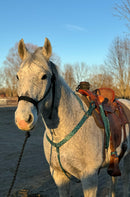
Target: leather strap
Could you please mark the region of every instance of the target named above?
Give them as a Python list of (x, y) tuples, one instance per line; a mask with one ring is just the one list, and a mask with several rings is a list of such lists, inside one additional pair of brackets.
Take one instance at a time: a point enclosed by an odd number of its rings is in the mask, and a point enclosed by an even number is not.
[[(51, 113), (49, 118), (51, 118), (52, 114), (52, 112), (54, 105), (55, 90), (55, 82), (56, 78), (54, 73), (52, 72), (53, 73), (51, 79), (51, 83), (48, 89), (44, 95), (43, 98), (42, 98), (38, 101), (37, 101), (30, 97), (26, 96), (22, 96), (18, 97), (18, 102), (22, 100), (32, 103), (36, 108), (38, 113), (38, 105), (44, 98), (45, 100), (45, 98), (48, 94), (52, 87), (52, 92), (53, 98), (52, 102)], [(52, 62), (49, 62), (50, 67), (52, 68), (54, 65)]]
[(18, 97), (18, 102), (22, 100), (32, 103), (37, 109), (38, 111), (38, 105), (37, 107), (38, 102), (31, 98), (27, 96), (22, 96)]

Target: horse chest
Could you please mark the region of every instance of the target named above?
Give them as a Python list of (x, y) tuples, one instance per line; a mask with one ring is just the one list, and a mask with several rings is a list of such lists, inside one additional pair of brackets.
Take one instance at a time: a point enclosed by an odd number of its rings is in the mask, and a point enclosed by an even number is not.
[[(59, 162), (58, 155), (56, 149), (56, 147), (54, 147), (47, 141), (46, 136), (45, 134), (44, 136), (44, 150), (47, 161), (49, 164), (53, 169), (57, 169), (62, 170), (61, 166), (65, 169), (73, 174), (75, 174), (76, 177), (78, 172), (78, 174), (79, 174), (83, 167), (84, 162), (80, 162), (83, 161), (82, 154), (80, 154), (79, 147), (75, 147), (74, 143), (68, 142), (61, 147), (59, 148), (60, 160)], [(60, 166), (60, 161), (61, 163), (62, 164)]]

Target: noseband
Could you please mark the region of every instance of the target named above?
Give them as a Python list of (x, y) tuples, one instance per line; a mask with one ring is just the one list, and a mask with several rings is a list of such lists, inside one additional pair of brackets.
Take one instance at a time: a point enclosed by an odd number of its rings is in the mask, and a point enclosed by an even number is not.
[[(38, 113), (38, 104), (43, 100), (44, 100), (50, 91), (52, 87), (53, 100), (52, 101), (52, 107), (51, 108), (53, 109), (54, 102), (55, 92), (55, 82), (56, 78), (54, 73), (53, 72), (51, 79), (51, 83), (48, 89), (44, 95), (43, 98), (42, 98), (38, 101), (37, 101), (30, 97), (26, 96), (21, 96), (19, 97), (18, 95), (18, 102), (22, 100), (32, 103), (36, 108)], [(51, 62), (48, 63), (52, 66), (50, 67), (54, 66), (52, 65), (56, 66)]]

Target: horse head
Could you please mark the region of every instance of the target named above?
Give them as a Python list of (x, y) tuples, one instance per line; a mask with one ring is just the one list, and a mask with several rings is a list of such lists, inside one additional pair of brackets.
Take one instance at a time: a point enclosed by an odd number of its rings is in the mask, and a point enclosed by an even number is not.
[(18, 52), (21, 59), (22, 59), (22, 64), (21, 62), (20, 68), (17, 74), (17, 82), (18, 104), (17, 109), (15, 113), (15, 122), (19, 129), (28, 131), (32, 129), (35, 125), (37, 121), (38, 117), (38, 115), (41, 109), (45, 108), (45, 113), (49, 115), (51, 106), (52, 108), (53, 98), (53, 91), (50, 91), (53, 89), (53, 85), (55, 78), (52, 67), (55, 66), (49, 60), (52, 54), (52, 48), (50, 42), (46, 37), (45, 39), (44, 46), (42, 47), (37, 48), (35, 52), (34, 53), (30, 53), (27, 49), (22, 38), (19, 43), (18, 48)]

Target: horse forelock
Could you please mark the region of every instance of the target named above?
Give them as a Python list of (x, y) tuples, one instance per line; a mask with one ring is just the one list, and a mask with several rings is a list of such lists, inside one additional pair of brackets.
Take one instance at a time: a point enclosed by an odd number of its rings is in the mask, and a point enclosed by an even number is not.
[(33, 64), (34, 65), (42, 68), (46, 70), (51, 71), (47, 61), (42, 52), (42, 49), (44, 48), (40, 47), (36, 49), (33, 53), (29, 53), (28, 57), (22, 62), (21, 67), (21, 68), (26, 67), (30, 68)]

